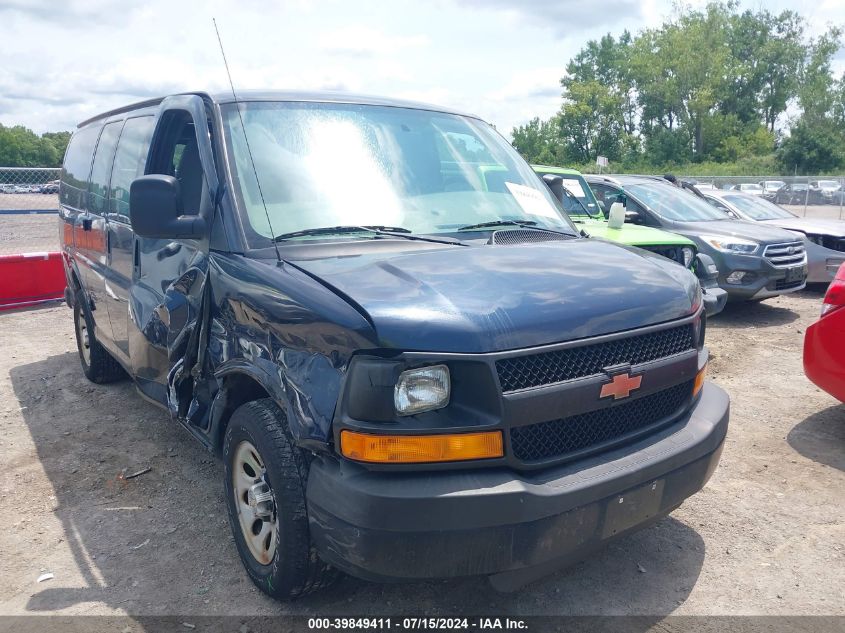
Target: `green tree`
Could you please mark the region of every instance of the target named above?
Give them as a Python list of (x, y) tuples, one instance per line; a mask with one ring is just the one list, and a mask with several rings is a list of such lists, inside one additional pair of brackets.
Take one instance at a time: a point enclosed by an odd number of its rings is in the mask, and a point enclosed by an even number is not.
[(845, 164), (845, 135), (841, 126), (837, 126), (832, 119), (816, 119), (811, 121), (802, 117), (791, 128), (789, 137), (784, 140), (778, 150), (777, 156), (783, 170), (788, 173), (815, 174), (842, 168)]
[(512, 132), (512, 144), (528, 162), (545, 164), (558, 165), (564, 163), (563, 150), (560, 139), (559, 124), (557, 117), (553, 117), (546, 122), (536, 117), (525, 125), (514, 128)]

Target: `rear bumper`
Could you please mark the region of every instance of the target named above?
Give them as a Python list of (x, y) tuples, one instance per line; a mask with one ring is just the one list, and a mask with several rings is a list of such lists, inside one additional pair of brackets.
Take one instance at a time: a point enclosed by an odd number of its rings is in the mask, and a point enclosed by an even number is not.
[(615, 450), (535, 473), (518, 473), (506, 468), (417, 472), (372, 472), (349, 462), (318, 458), (312, 463), (307, 491), (310, 528), (317, 550), (326, 561), (355, 576), (381, 581), (498, 574), (500, 579), (536, 577), (577, 560), (603, 544), (668, 514), (707, 483), (719, 460), (729, 418), (728, 394), (708, 382), (695, 406), (679, 422), (651, 436)]
[(803, 353), (803, 363), (806, 376), (817, 386), (841, 401), (845, 402), (845, 309), (840, 308), (825, 316), (806, 329)]

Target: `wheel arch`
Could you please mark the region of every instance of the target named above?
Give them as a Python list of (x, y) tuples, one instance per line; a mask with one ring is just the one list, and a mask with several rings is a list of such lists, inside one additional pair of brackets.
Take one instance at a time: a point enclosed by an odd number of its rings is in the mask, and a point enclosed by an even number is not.
[(273, 376), (263, 369), (242, 361), (233, 361), (214, 373), (220, 385), (219, 389), (213, 400), (210, 416), (209, 439), (215, 451), (221, 455), (227, 427), (234, 411), (245, 403), (269, 397), (284, 411), (289, 411), (288, 403), (278, 380), (274, 381)]

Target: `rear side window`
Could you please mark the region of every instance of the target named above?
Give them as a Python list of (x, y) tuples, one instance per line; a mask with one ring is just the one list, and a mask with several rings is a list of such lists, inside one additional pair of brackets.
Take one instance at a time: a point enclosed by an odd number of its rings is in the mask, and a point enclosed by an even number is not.
[(61, 179), (60, 194), (60, 203), (77, 209), (82, 206), (83, 196), (88, 187), (88, 181), (94, 150), (101, 127), (97, 126), (91, 126), (77, 131), (72, 137), (65, 155)]
[(104, 127), (97, 146), (91, 173), (90, 182), (88, 211), (98, 214), (103, 214), (106, 210), (107, 194), (115, 149), (124, 121), (119, 121), (108, 124)]
[(129, 118), (125, 124), (119, 140), (111, 174), (111, 184), (109, 213), (129, 218), (129, 192), (132, 181), (143, 174), (154, 120), (152, 116)]

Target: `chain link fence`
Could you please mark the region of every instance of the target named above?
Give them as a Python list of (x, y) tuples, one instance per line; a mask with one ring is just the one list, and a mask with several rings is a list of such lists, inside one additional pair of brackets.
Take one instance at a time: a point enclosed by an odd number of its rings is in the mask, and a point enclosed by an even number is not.
[(50, 252), (59, 250), (57, 211), (60, 168), (14, 168), (0, 167), (0, 256), (37, 252)]
[(755, 195), (759, 195), (799, 215), (820, 218), (843, 219), (845, 215), (845, 176), (684, 176), (680, 179), (695, 183), (699, 189), (739, 190)]

